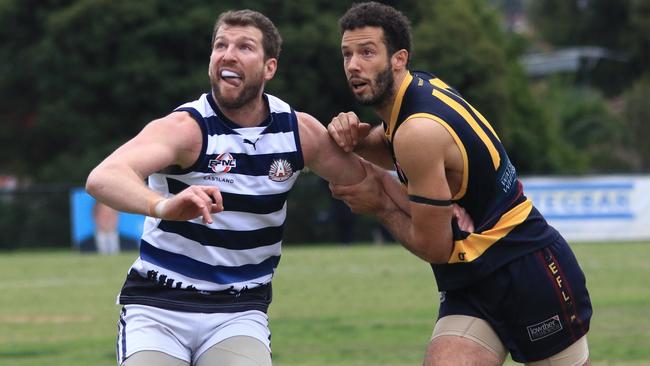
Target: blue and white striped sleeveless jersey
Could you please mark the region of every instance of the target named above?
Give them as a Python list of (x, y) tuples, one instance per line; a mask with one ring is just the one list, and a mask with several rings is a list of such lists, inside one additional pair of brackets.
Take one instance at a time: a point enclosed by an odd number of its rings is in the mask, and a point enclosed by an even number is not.
[[(259, 127), (242, 128), (227, 119), (220, 111), (209, 92), (193, 102), (186, 103), (175, 110), (189, 112), (202, 128), (203, 142), (201, 155), (193, 166), (184, 170), (177, 169), (149, 176), (149, 187), (167, 197), (178, 193), (190, 185), (212, 185), (218, 187), (223, 197), (224, 211), (213, 215), (213, 224), (203, 224), (201, 218), (183, 222), (146, 218), (140, 248), (140, 256), (133, 265), (119, 299), (119, 303), (137, 303), (189, 311), (216, 311), (219, 306), (192, 308), (191, 302), (195, 293), (199, 302), (205, 302), (205, 294), (226, 290), (235, 293), (264, 286), (270, 283), (281, 256), (281, 248), (288, 194), (304, 165), (299, 139), (296, 114), (286, 102), (265, 93), (270, 111), (268, 118)], [(179, 291), (185, 305), (179, 306)]]

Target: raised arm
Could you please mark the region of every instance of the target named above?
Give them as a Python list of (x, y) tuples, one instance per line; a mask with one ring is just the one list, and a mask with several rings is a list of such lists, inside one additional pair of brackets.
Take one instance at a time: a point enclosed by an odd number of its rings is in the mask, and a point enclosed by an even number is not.
[(86, 190), (98, 200), (118, 210), (174, 220), (186, 220), (202, 216), (205, 222), (212, 222), (210, 214), (222, 210), (222, 202), (220, 192), (214, 187), (192, 186), (172, 198), (165, 198), (145, 185), (144, 179), (150, 175), (171, 166), (187, 167), (193, 164), (198, 157), (202, 146), (202, 137), (200, 127), (186, 112), (175, 112), (163, 118), (151, 122), (136, 136), (117, 149), (96, 167), (89, 175), (86, 184)]

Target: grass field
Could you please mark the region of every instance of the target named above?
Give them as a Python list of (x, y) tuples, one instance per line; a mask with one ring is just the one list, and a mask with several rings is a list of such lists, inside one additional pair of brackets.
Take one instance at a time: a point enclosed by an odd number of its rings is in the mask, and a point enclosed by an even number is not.
[[(275, 298), (270, 310), (274, 366), (319, 366), (330, 365), (353, 366), (387, 365), (396, 366), (419, 365), (437, 312), (437, 292), (430, 268), (398, 246), (382, 246), (357, 245), (349, 247), (327, 246), (305, 247), (286, 247), (274, 283)], [(105, 257), (64, 252), (0, 253), (0, 366), (82, 365), (115, 366), (114, 343), (119, 306), (114, 305), (115, 296), (136, 253)], [(587, 276), (595, 312), (589, 337), (593, 365), (650, 365), (650, 243), (616, 243), (612, 244), (577, 244), (573, 247)]]

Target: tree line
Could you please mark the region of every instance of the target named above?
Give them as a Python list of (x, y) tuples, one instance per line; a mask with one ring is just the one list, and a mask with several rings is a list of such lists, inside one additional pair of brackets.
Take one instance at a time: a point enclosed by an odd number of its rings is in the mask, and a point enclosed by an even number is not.
[[(303, 3), (284, 1), (208, 1), (172, 2), (159, 0), (127, 1), (90, 0), (0, 1), (0, 78), (1, 155), (3, 171), (43, 182), (82, 182), (89, 169), (111, 150), (141, 129), (145, 123), (208, 90), (207, 69), (212, 27), (217, 15), (226, 9), (251, 8), (263, 12), (277, 24), (284, 39), (278, 74), (266, 88), (326, 123), (339, 111), (355, 110), (371, 119), (370, 115), (355, 105), (346, 89), (339, 49), (338, 17), (347, 9), (349, 1), (314, 1)], [(535, 93), (517, 60), (536, 41), (503, 30), (499, 10), (483, 0), (421, 1), (385, 1), (405, 12), (413, 21), (414, 39), (413, 68), (431, 71), (455, 87), (493, 123), (522, 173), (570, 173), (628, 171), (641, 168), (610, 155), (614, 144), (623, 157), (641, 153), (630, 150), (625, 131), (634, 127), (626, 125), (608, 108), (603, 92), (634, 93), (631, 84), (647, 72), (648, 64), (648, 3), (641, 0), (611, 1), (602, 0), (582, 1), (542, 0), (531, 3), (530, 17), (539, 30), (535, 36), (552, 45), (596, 44), (628, 52), (631, 61), (614, 73), (599, 73), (595, 89), (579, 89), (566, 80), (548, 84)], [(606, 162), (599, 148), (607, 141)], [(646, 163), (647, 156), (634, 157)]]
[[(209, 90), (207, 71), (212, 29), (218, 14), (225, 10), (248, 8), (265, 13), (278, 27), (284, 41), (277, 74), (267, 86), (267, 92), (278, 95), (299, 110), (312, 114), (325, 124), (340, 111), (356, 110), (368, 122), (378, 123), (368, 111), (356, 105), (347, 89), (340, 54), (340, 34), (337, 21), (352, 2), (339, 0), (299, 2), (274, 0), (175, 1), (153, 0), (0, 0), (0, 150), (0, 174), (16, 175), (25, 183), (82, 185), (89, 171), (105, 156), (136, 133), (149, 121), (165, 115), (177, 106)], [(534, 32), (527, 34), (511, 32), (504, 26), (502, 10), (512, 1), (460, 0), (381, 1), (399, 8), (412, 20), (414, 43), (412, 69), (431, 71), (459, 91), (492, 123), (521, 174), (566, 174), (646, 172), (650, 170), (650, 147), (643, 140), (648, 134), (648, 58), (650, 6), (645, 0), (603, 0), (577, 1), (556, 0), (514, 1), (526, 7)], [(579, 75), (561, 75), (532, 83), (518, 61), (523, 53), (532, 49), (547, 49), (574, 44), (601, 45), (624, 53), (627, 61), (621, 65), (598, 65), (589, 84), (580, 83)]]

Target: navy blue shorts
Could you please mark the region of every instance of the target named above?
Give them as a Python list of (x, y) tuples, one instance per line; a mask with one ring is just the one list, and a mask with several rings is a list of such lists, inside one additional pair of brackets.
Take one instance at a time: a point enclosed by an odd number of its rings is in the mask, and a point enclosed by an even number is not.
[(456, 290), (442, 292), (439, 317), (450, 315), (467, 315), (487, 320), (511, 354), (514, 361), (521, 362), (530, 362), (547, 358), (563, 350), (587, 333), (592, 312), (592, 308), (583, 273), (572, 251), (564, 239), (559, 238), (555, 243), (514, 260), (472, 286)]

